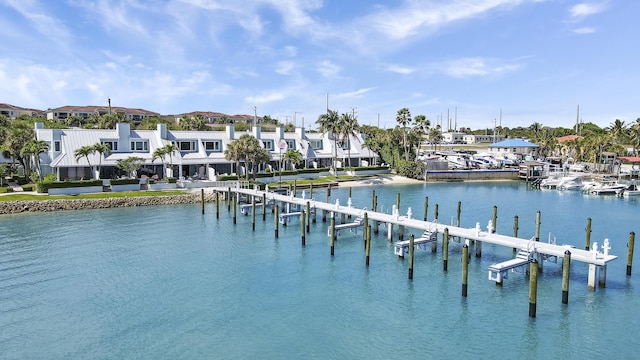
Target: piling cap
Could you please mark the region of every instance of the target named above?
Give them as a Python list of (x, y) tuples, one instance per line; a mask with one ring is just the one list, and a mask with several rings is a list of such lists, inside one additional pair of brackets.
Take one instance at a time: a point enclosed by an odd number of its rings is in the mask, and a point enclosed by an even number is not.
[(569, 250), (565, 250), (564, 254), (567, 255), (571, 255), (571, 252)]

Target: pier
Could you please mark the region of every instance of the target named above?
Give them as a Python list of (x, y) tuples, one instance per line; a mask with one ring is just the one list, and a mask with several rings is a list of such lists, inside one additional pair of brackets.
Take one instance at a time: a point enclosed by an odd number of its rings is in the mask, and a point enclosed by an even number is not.
[[(366, 214), (370, 223), (377, 224), (387, 224), (389, 241), (392, 239), (392, 231), (394, 226), (398, 229), (399, 237), (403, 236), (405, 228), (411, 228), (428, 235), (413, 241), (413, 247), (429, 242), (437, 242), (437, 233), (444, 234), (446, 229), (448, 236), (447, 242), (451, 239), (464, 239), (466, 247), (473, 241), (476, 246), (476, 256), (480, 256), (478, 251), (482, 243), (492, 244), (520, 250), (525, 249), (526, 259), (520, 257), (497, 264), (491, 265), (489, 269), (489, 279), (501, 283), (509, 270), (535, 262), (538, 268), (542, 270), (543, 261), (549, 259), (564, 258), (565, 252), (570, 251), (571, 260), (585, 263), (589, 265), (588, 279), (588, 289), (595, 290), (597, 281), (600, 286), (606, 286), (606, 267), (609, 262), (616, 260), (617, 256), (609, 254), (608, 240), (602, 245), (603, 252), (600, 252), (597, 243), (589, 250), (578, 249), (570, 245), (560, 245), (536, 241), (536, 238), (526, 239), (496, 233), (490, 220), (486, 230), (481, 229), (478, 222), (474, 228), (466, 228), (417, 219), (411, 217), (411, 212), (403, 216), (395, 209), (392, 214), (378, 212), (365, 208), (361, 209), (349, 206), (341, 206), (337, 200), (335, 204), (308, 199), (253, 189), (236, 187), (229, 188), (231, 192), (249, 197), (265, 198), (269, 201), (279, 202), (285, 204), (289, 207), (302, 210), (294, 213), (278, 215), (282, 217), (299, 217), (308, 202), (312, 211), (320, 210), (342, 215), (363, 218)], [(411, 245), (402, 241), (395, 244), (400, 250), (393, 250), (397, 254), (403, 254)], [(229, 191), (226, 187), (214, 191)], [(344, 225), (355, 226), (353, 223)]]

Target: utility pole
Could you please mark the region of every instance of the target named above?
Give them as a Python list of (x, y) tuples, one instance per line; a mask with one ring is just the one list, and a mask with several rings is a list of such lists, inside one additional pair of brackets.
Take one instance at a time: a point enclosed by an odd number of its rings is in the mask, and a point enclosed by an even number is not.
[(257, 109), (255, 105), (253, 107), (254, 113), (254, 117), (253, 126), (255, 127), (257, 123)]
[(110, 116), (112, 112), (111, 109), (111, 100), (112, 99), (108, 98), (108, 108), (109, 114)]

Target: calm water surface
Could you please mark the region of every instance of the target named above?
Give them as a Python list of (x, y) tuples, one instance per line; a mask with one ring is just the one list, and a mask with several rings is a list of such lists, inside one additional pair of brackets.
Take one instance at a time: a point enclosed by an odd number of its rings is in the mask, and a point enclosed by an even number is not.
[[(248, 359), (305, 358), (334, 359), (493, 358), (536, 359), (637, 358), (636, 340), (640, 329), (640, 274), (635, 267), (632, 277), (625, 276), (628, 233), (638, 231), (640, 201), (553, 191), (529, 191), (519, 183), (464, 183), (377, 187), (378, 202), (388, 211), (400, 192), (402, 214), (410, 207), (415, 217), (422, 218), (425, 195), (429, 197), (429, 219), (438, 203), (440, 222), (455, 222), (457, 202), (462, 200), (462, 227), (472, 227), (479, 221), (485, 228), (495, 204), (498, 208), (497, 232), (513, 235), (513, 216), (519, 216), (519, 237), (528, 238), (534, 236), (536, 211), (542, 211), (542, 240), (547, 241), (550, 232), (558, 241), (584, 248), (586, 218), (593, 218), (592, 242), (610, 238), (612, 253), (620, 257), (608, 266), (607, 288), (587, 291), (587, 265), (572, 263), (569, 306), (561, 305), (561, 270), (558, 264), (544, 263), (544, 273), (539, 275), (537, 318), (528, 318), (528, 280), (520, 273), (512, 273), (501, 288), (487, 278), (487, 266), (511, 258), (511, 249), (484, 245), (482, 259), (471, 257), (468, 298), (461, 298), (461, 244), (451, 242), (448, 273), (442, 270), (442, 253), (416, 252), (414, 281), (407, 280), (407, 261), (396, 258), (383, 230), (372, 241), (371, 266), (366, 268), (361, 234), (343, 234), (336, 243), (335, 257), (330, 257), (326, 225), (318, 219), (302, 248), (298, 221), (280, 230), (280, 239), (273, 237), (273, 216), (269, 213), (265, 223), (258, 214), (255, 233), (251, 229), (251, 218), (239, 215), (236, 227), (231, 222), (231, 215), (222, 207), (219, 221), (215, 217), (215, 204), (208, 204), (203, 216), (199, 204), (0, 216), (0, 359), (120, 359), (124, 358), (165, 359)], [(372, 187), (353, 188), (353, 201), (356, 207), (369, 207)], [(347, 203), (347, 189), (332, 189), (332, 199)], [(314, 198), (324, 201), (326, 193), (315, 189)]]

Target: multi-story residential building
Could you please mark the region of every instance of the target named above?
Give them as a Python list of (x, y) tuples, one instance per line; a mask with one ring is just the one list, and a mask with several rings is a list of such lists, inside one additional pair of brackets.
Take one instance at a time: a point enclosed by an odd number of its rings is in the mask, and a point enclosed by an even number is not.
[(72, 116), (74, 116), (85, 119), (92, 115), (118, 114), (122, 114), (125, 119), (137, 124), (143, 121), (145, 118), (153, 116), (160, 116), (160, 114), (158, 113), (143, 109), (119, 107), (91, 106), (70, 106), (65, 106), (46, 110), (46, 118), (50, 120), (56, 120), (63, 121)]
[[(102, 169), (101, 178), (111, 178), (117, 174), (116, 167), (117, 161), (134, 156), (143, 159), (142, 172), (151, 176), (156, 175), (161, 178), (167, 175), (186, 178), (196, 176), (210, 179), (219, 174), (244, 174), (245, 170), (225, 158), (224, 151), (229, 143), (240, 137), (244, 133), (236, 133), (233, 124), (227, 125), (224, 131), (174, 131), (167, 129), (166, 124), (159, 124), (155, 130), (132, 130), (128, 123), (118, 123), (115, 129), (44, 129), (41, 123), (36, 123), (36, 139), (47, 141), (50, 145), (49, 151), (41, 156), (41, 166), (43, 174), (54, 173), (58, 180), (88, 178), (95, 177), (91, 169), (100, 164)], [(273, 132), (261, 131), (261, 127), (255, 127), (248, 133), (261, 141), (262, 146), (270, 153), (270, 162), (261, 166), (260, 171), (267, 169), (277, 170), (282, 166), (282, 156), (287, 149), (297, 149), (303, 156), (304, 167), (320, 167), (331, 166), (334, 155), (339, 160), (338, 167), (346, 163), (342, 160), (350, 157), (352, 166), (357, 166), (377, 163), (377, 154), (363, 147), (364, 139), (360, 133), (352, 137), (342, 146), (335, 148), (333, 138), (328, 134), (312, 133), (306, 134), (304, 128), (298, 128), (293, 132), (286, 132), (280, 126)], [(83, 146), (91, 146), (97, 143), (107, 144), (112, 151), (108, 154), (94, 154), (76, 159), (74, 152)], [(156, 150), (169, 144), (175, 145), (178, 150), (163, 159), (154, 159), (153, 155)], [(206, 168), (206, 173), (202, 174), (202, 167)], [(163, 171), (166, 166), (171, 171)]]
[(40, 110), (24, 108), (9, 104), (0, 103), (0, 115), (3, 115), (9, 119), (13, 120), (22, 115), (34, 116), (42, 113), (42, 111)]

